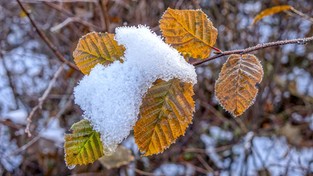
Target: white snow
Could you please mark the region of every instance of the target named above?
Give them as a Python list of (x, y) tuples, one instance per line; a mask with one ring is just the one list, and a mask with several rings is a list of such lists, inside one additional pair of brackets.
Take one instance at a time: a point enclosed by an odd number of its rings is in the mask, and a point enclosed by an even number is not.
[[(14, 151), (15, 151), (19, 148), (18, 147), (15, 140), (10, 140), (10, 135), (8, 127), (4, 126), (5, 125), (0, 124), (0, 165), (2, 165), (7, 171), (11, 172), (18, 167), (19, 167), (23, 159), (23, 157), (19, 154), (15, 154)], [(0, 176), (1, 174), (1, 166), (0, 168)]]
[(84, 112), (84, 118), (90, 120), (95, 130), (101, 133), (102, 141), (108, 153), (113, 152), (118, 144), (129, 135), (137, 119), (142, 99), (148, 89), (156, 79), (169, 80), (173, 78), (177, 78), (185, 82), (196, 83), (196, 75), (194, 66), (188, 64), (180, 54), (173, 48), (167, 44), (159, 37), (147, 27), (142, 26), (136, 27), (121, 27), (116, 29), (116, 39), (118, 43), (124, 45), (126, 49), (124, 57), (124, 64), (117, 61), (108, 66), (98, 65), (93, 68), (89, 75), (84, 76), (74, 91), (75, 101), (81, 108)]
[(7, 113), (4, 114), (4, 119), (9, 119), (13, 122), (17, 124), (25, 125), (27, 122), (26, 117), (27, 119), (27, 114), (26, 110), (22, 109), (18, 109), (18, 110), (11, 111)]
[(190, 176), (195, 174), (195, 170), (192, 166), (187, 164), (186, 166), (185, 166), (181, 164), (170, 163), (167, 163), (163, 164), (153, 172), (154, 175), (159, 176), (166, 176), (183, 175)]
[(138, 147), (135, 141), (134, 136), (130, 136), (125, 140), (123, 141), (122, 145), (128, 149), (131, 150), (134, 155), (139, 157), (140, 156), (138, 151), (139, 151)]
[(41, 137), (49, 140), (54, 141), (56, 146), (62, 146), (62, 145), (64, 141), (64, 132), (65, 132), (64, 128), (60, 127), (59, 120), (60, 119), (52, 119), (48, 124), (47, 128), (44, 129), (39, 133)]
[(203, 143), (205, 144), (206, 152), (206, 153), (214, 163), (217, 167), (221, 169), (225, 167), (225, 164), (220, 157), (216, 151), (216, 145), (218, 141), (222, 140), (231, 141), (229, 140), (233, 139), (233, 135), (231, 132), (223, 130), (223, 129), (217, 126), (212, 126), (209, 128), (210, 132), (210, 136), (206, 134), (201, 134), (200, 138)]
[(296, 92), (300, 94), (298, 95), (307, 95), (312, 97), (313, 95), (313, 78), (310, 73), (306, 70), (302, 68), (298, 67), (294, 67), (290, 73), (286, 73), (279, 75), (278, 74), (279, 81), (280, 79), (283, 83), (287, 83), (289, 81), (295, 81), (296, 85)]
[[(219, 168), (223, 171), (219, 175), (257, 175), (259, 170), (266, 169), (274, 176), (278, 176), (284, 174), (287, 168), (289, 168), (288, 175), (299, 176), (304, 175), (307, 170), (313, 171), (312, 164), (311, 164), (313, 156), (313, 149), (304, 147), (298, 148), (289, 145), (284, 137), (280, 137), (274, 136), (270, 137), (266, 136), (257, 136), (251, 131), (246, 134), (241, 142), (231, 147), (231, 149), (219, 154), (215, 151), (216, 144), (220, 139), (214, 137), (214, 135), (209, 136), (205, 134), (201, 134), (201, 139), (204, 143), (206, 147), (206, 153), (218, 168)], [(232, 162), (228, 159), (222, 159), (230, 155), (230, 151), (235, 158)], [(232, 139), (227, 137), (222, 140), (230, 140)]]
[(305, 118), (306, 120), (306, 122), (308, 122), (311, 130), (313, 131), (313, 114), (310, 115)]
[[(266, 136), (257, 136), (251, 131), (246, 134), (243, 138), (242, 141), (232, 146), (230, 149), (220, 153), (216, 152), (217, 143), (221, 140), (230, 141), (232, 140), (232, 136), (228, 134), (229, 132), (215, 126), (210, 126), (210, 135), (204, 134), (201, 135), (201, 140), (205, 145), (207, 155), (210, 159), (221, 171), (220, 175), (257, 175), (259, 170), (266, 169), (274, 176), (283, 175), (287, 168), (289, 168), (288, 175), (300, 176), (305, 174), (307, 170), (313, 171), (312, 164), (311, 164), (313, 156), (313, 149), (304, 147), (298, 148), (288, 144), (285, 137), (280, 137), (273, 135), (272, 137)], [(232, 162), (229, 159), (230, 152), (234, 156)]]
[[(277, 176), (285, 174), (286, 168), (289, 168), (288, 175), (298, 176), (305, 175), (305, 170), (310, 170), (310, 162), (312, 161), (313, 153), (313, 148), (304, 148), (298, 149), (295, 147), (289, 146), (284, 137), (274, 137), (272, 138), (259, 136), (255, 136), (252, 142), (253, 146), (252, 150), (253, 152), (252, 154), (247, 156), (247, 160), (245, 162), (245, 157), (247, 153), (246, 149), (243, 147), (244, 143), (236, 145), (233, 148), (234, 154), (238, 155), (239, 157), (235, 159), (231, 168), (231, 173), (235, 175), (239, 175), (243, 169), (248, 175), (255, 175), (258, 170), (266, 168), (273, 176)], [(229, 175), (226, 172), (220, 175)], [(308, 169), (302, 169), (306, 167)]]

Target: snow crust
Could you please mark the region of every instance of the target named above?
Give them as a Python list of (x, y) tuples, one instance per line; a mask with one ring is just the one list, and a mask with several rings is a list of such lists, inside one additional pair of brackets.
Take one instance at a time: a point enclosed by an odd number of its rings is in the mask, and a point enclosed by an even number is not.
[(115, 38), (119, 44), (125, 45), (126, 50), (123, 57), (124, 63), (116, 61), (108, 66), (104, 66), (99, 64), (94, 67), (89, 75), (85, 75), (84, 77), (75, 88), (74, 93), (76, 105), (77, 103), (84, 112), (84, 118), (90, 120), (95, 130), (101, 133), (101, 138), (107, 153), (113, 152), (118, 144), (122, 142), (129, 134), (137, 120), (138, 115), (143, 96), (152, 85), (155, 80), (160, 79), (168, 81), (173, 78), (177, 78), (185, 82), (189, 82), (195, 84), (197, 80), (194, 66), (186, 62), (179, 52), (167, 44), (146, 26), (140, 26), (136, 27), (123, 27), (117, 28)]

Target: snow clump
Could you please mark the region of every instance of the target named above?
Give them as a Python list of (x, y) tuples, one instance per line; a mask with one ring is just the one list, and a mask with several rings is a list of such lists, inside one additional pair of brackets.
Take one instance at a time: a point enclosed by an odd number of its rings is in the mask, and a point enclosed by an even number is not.
[(179, 52), (167, 44), (163, 42), (162, 38), (158, 36), (146, 26), (140, 26), (136, 27), (121, 27), (117, 28), (115, 38), (117, 42), (126, 48), (123, 59), (123, 63), (116, 61), (109, 65), (105, 66), (98, 64), (92, 69), (89, 75), (85, 75), (84, 77), (75, 88), (74, 92), (76, 105), (77, 103), (84, 112), (84, 118), (90, 121), (94, 129), (100, 133), (102, 142), (103, 142), (106, 154), (113, 152), (119, 143), (128, 136), (137, 120), (142, 99), (147, 91), (157, 79), (161, 79), (167, 81), (174, 78), (178, 78), (182, 81), (196, 84), (196, 74), (194, 66), (186, 62)]

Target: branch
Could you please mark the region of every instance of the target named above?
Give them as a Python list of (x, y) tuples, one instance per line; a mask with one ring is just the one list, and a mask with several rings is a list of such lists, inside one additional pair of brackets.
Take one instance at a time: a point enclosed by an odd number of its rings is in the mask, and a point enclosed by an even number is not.
[(37, 111), (37, 110), (42, 109), (42, 106), (47, 97), (56, 81), (56, 80), (62, 72), (64, 68), (64, 64), (63, 63), (55, 73), (47, 88), (44, 92), (42, 96), (39, 98), (38, 99), (38, 103), (31, 111), (28, 117), (27, 118), (27, 123), (25, 131), (28, 135), (30, 138), (31, 136), (30, 127), (32, 120), (32, 118)]
[(62, 7), (56, 4), (48, 2), (45, 2), (43, 3), (50, 7), (65, 15), (66, 16), (71, 19), (72, 22), (77, 22), (91, 29), (91, 30), (95, 30), (100, 31), (103, 29), (99, 27), (82, 19), (82, 18), (76, 16)]
[(70, 3), (85, 2), (94, 2), (94, 3), (98, 0), (22, 0), (22, 2), (29, 3), (33, 3), (48, 2), (55, 2)]
[(299, 11), (292, 7), (291, 10), (292, 11), (296, 14), (305, 19), (313, 23), (313, 18), (307, 15), (300, 11)]
[(102, 30), (105, 31), (110, 32), (110, 28), (109, 30), (110, 25), (110, 21), (108, 13), (107, 5), (108, 1), (106, 0), (99, 0), (98, 2), (100, 6), (101, 14), (100, 14), (102, 25), (104, 29)]
[(71, 62), (64, 58), (64, 57), (58, 50), (44, 33), (45, 32), (42, 32), (31, 17), (27, 10), (25, 8), (20, 1), (21, 0), (16, 0), (19, 5), (30, 21), (32, 25), (35, 29), (38, 34), (41, 38), (47, 45), (52, 51), (60, 61), (66, 64), (70, 67), (76, 70), (79, 70), (74, 63)]
[(291, 40), (284, 40), (273, 42), (258, 44), (255, 46), (250, 47), (245, 49), (236, 50), (226, 51), (219, 53), (211, 57), (207, 58), (203, 60), (198, 61), (191, 63), (195, 66), (198, 66), (204, 63), (221, 57), (233, 54), (244, 54), (259, 50), (271, 47), (280, 46), (290, 44), (298, 44), (303, 45), (309, 42), (313, 41), (313, 36), (305, 38), (289, 39)]

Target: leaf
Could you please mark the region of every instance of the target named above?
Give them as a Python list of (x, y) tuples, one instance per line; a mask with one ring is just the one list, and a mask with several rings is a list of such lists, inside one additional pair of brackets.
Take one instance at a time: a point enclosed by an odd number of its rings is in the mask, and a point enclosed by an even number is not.
[(256, 23), (265, 17), (275, 14), (279, 13), (280, 12), (292, 9), (294, 7), (287, 5), (279, 5), (281, 6), (276, 6), (269, 8), (266, 9), (260, 12), (254, 19), (252, 24), (255, 24)]
[(92, 127), (89, 121), (87, 120), (82, 120), (72, 125), (71, 129), (73, 134), (65, 134), (65, 142), (64, 146), (65, 152), (65, 159), (67, 166), (83, 165), (90, 163), (92, 163), (105, 154), (103, 152), (103, 147), (102, 143), (100, 139), (100, 134), (92, 129)]
[(112, 155), (106, 156), (101, 157), (99, 160), (102, 165), (108, 169), (117, 168), (118, 168), (121, 166), (126, 165), (132, 161), (134, 160), (134, 156), (132, 154), (130, 150), (122, 146), (118, 146), (116, 150)]
[(79, 69), (85, 74), (88, 74), (95, 65), (99, 63), (105, 65), (107, 65), (117, 60), (121, 62), (123, 62), (124, 61), (120, 58), (123, 56), (125, 49), (122, 45), (118, 45), (118, 44), (114, 39), (114, 34), (106, 33), (101, 33), (91, 32), (81, 38), (78, 43), (77, 47), (73, 53), (74, 60)]
[(184, 134), (188, 126), (192, 121), (192, 117), (194, 110), (194, 102), (192, 98), (194, 94), (193, 89), (193, 84), (182, 82), (178, 79), (172, 79), (168, 81), (164, 81), (159, 79), (154, 84), (147, 92), (140, 108), (140, 118), (135, 125), (134, 130), (134, 134), (136, 142), (140, 150), (146, 156), (159, 153), (170, 146), (180, 136)]
[(248, 54), (241, 55), (233, 54), (227, 60), (224, 64), (220, 73), (217, 81), (215, 87), (215, 93), (218, 100), (222, 106), (234, 116), (236, 117), (242, 114), (248, 107), (252, 105), (257, 94), (258, 90), (255, 86), (256, 84), (261, 82), (263, 75), (263, 70), (262, 66), (259, 61), (254, 55)]
[(217, 38), (217, 30), (204, 12), (200, 10), (176, 10), (168, 8), (162, 17), (160, 21), (160, 28), (164, 37), (166, 42), (170, 44), (185, 56), (188, 57), (199, 58), (203, 59), (209, 57), (211, 50), (215, 43)]
[(294, 145), (298, 145), (304, 140), (302, 135), (301, 133), (302, 131), (300, 127), (298, 126), (293, 125), (289, 122), (288, 122), (280, 128), (278, 130), (278, 134), (285, 136), (288, 142)]

